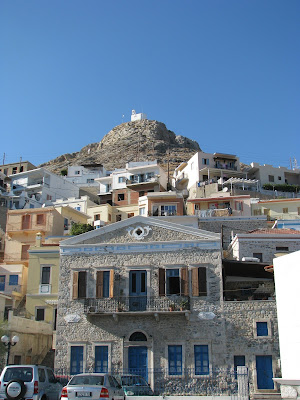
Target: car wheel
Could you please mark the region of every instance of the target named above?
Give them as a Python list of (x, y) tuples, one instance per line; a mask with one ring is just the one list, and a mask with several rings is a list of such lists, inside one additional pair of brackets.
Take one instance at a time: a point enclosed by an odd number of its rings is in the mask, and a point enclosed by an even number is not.
[(23, 381), (18, 379), (15, 379), (8, 382), (5, 388), (5, 393), (8, 400), (18, 400), (24, 397), (24, 395), (26, 392), (26, 387)]

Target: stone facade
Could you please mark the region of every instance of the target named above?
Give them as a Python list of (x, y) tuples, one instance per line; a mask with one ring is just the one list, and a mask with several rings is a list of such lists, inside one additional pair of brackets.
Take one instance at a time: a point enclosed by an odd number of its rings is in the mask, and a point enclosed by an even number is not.
[[(61, 257), (57, 328), (56, 361), (56, 373), (70, 373), (70, 365), (76, 363), (72, 352), (75, 348), (80, 350), (79, 370), (94, 371), (97, 357), (95, 352), (96, 346), (105, 346), (108, 350), (106, 369), (115, 371), (133, 369), (132, 353), (145, 349), (144, 358), (145, 364), (139, 366), (143, 373), (147, 368), (147, 378), (154, 389), (158, 391), (159, 383), (155, 370), (163, 371), (171, 391), (181, 394), (191, 393), (191, 383), (181, 386), (175, 378), (186, 376), (193, 380), (193, 385), (199, 385), (217, 369), (234, 368), (234, 355), (244, 355), (248, 366), (253, 364), (256, 354), (271, 355), (275, 365), (278, 358), (278, 341), (275, 327), (276, 315), (275, 302), (224, 302), (222, 292), (222, 271), (220, 241), (220, 235), (151, 218), (135, 217), (128, 220), (61, 242)], [(145, 302), (135, 302), (134, 288), (141, 273), (145, 276), (144, 287)], [(272, 333), (267, 337), (256, 339), (256, 320), (268, 321)], [(110, 282), (109, 293), (105, 297), (99, 288), (98, 279), (104, 271), (110, 271)], [(77, 280), (79, 272), (84, 274), (84, 296), (77, 296), (80, 284)], [(195, 362), (197, 351), (205, 351), (205, 356), (201, 358), (201, 366)], [(176, 366), (172, 365), (174, 348), (177, 352)], [(146, 232), (150, 227), (149, 232), (141, 239), (139, 230)], [(174, 294), (177, 281), (179, 293)], [(135, 237), (131, 231), (134, 226), (136, 230)], [(255, 391), (255, 382), (251, 386)]]

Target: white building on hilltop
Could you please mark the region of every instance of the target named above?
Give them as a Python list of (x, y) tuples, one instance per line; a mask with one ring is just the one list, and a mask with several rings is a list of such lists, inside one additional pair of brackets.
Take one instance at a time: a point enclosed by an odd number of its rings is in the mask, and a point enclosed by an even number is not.
[(144, 120), (147, 119), (147, 115), (143, 113), (139, 113), (137, 114), (135, 110), (132, 110), (131, 118), (131, 122), (132, 121)]

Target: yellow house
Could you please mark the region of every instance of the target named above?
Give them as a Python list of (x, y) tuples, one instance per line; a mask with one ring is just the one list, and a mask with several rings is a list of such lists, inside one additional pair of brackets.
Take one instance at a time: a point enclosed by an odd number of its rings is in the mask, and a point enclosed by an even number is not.
[(63, 230), (64, 235), (65, 235), (69, 234), (71, 227), (73, 223), (80, 223), (84, 224), (88, 223), (89, 216), (85, 213), (73, 208), (69, 206), (55, 206), (55, 208), (61, 215), (64, 219), (64, 232)]
[(94, 226), (95, 229), (97, 229), (108, 224), (116, 222), (135, 216), (139, 215), (139, 207), (137, 204), (129, 205), (124, 205), (112, 206), (108, 203), (104, 204), (93, 207), (87, 208), (87, 213), (89, 216), (88, 224), (89, 223)]
[(300, 219), (300, 198), (292, 198), (288, 199), (282, 199), (260, 200), (256, 203), (252, 203), (252, 215), (267, 215), (271, 219)]
[(58, 289), (59, 281), (59, 263), (60, 259), (59, 248), (59, 241), (63, 239), (63, 237), (58, 237), (50, 239), (43, 244), (41, 240), (41, 235), (37, 234), (35, 245), (31, 246), (29, 250), (28, 281), (26, 299), (26, 317), (38, 321), (42, 321), (50, 324), (53, 330), (54, 339), (53, 342), (55, 345), (56, 318), (57, 314)]

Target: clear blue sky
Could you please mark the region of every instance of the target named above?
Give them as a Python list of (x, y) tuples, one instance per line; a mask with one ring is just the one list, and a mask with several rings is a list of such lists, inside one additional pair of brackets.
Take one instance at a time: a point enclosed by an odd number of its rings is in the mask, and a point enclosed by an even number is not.
[(37, 165), (63, 154), (78, 151), (87, 144), (99, 141), (115, 126), (130, 119), (131, 109), (146, 113), (149, 119), (164, 122), (168, 129), (197, 141), (204, 152), (236, 153), (244, 163), (255, 162), (286, 166), (290, 166), (290, 157), (295, 157), (300, 165), (300, 0), (294, 0), (102, 0), (0, 0), (0, 127), (1, 131), (0, 164), (5, 151), (6, 163), (19, 161), (20, 157)]

